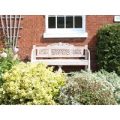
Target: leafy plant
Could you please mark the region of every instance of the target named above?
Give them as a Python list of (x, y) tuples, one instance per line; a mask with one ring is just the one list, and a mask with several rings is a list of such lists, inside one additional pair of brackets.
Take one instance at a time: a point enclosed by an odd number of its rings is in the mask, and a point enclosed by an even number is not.
[(113, 104), (117, 104), (117, 102), (114, 96), (114, 93), (115, 89), (111, 83), (107, 81), (104, 75), (103, 76), (97, 73), (87, 72), (83, 71), (78, 73), (73, 73), (71, 77), (68, 78), (66, 85), (62, 87), (60, 94), (60, 96), (58, 98), (59, 103), (62, 104), (73, 105), (77, 104), (92, 105), (104, 105)]
[(8, 56), (4, 57), (0, 57), (0, 85), (3, 83), (2, 78), (2, 77), (4, 73), (12, 68), (12, 66), (20, 62), (18, 61), (20, 60), (13, 60), (13, 54), (11, 49), (6, 49), (4, 50), (6, 55)]
[(120, 75), (120, 24), (111, 24), (103, 26), (99, 31), (98, 29), (97, 38), (97, 58), (98, 64), (100, 69), (104, 69), (110, 72), (115, 71), (116, 71), (116, 73)]
[(60, 88), (64, 85), (65, 81), (65, 75), (61, 73), (55, 72), (53, 72), (53, 70), (51, 67), (47, 68), (47, 66), (43, 64), (29, 63), (24, 63), (22, 62), (12, 67), (12, 69), (4, 74), (4, 83), (1, 88), (0, 97), (0, 103), (3, 104), (30, 104), (35, 105), (37, 104), (44, 105), (48, 104), (46, 105), (56, 104), (56, 97), (58, 96)]
[(100, 70), (99, 72), (93, 73), (97, 75), (96, 76), (100, 77), (105, 80), (112, 84), (112, 85), (114, 89), (114, 95), (116, 100), (119, 105), (120, 103), (120, 77), (114, 72), (110, 72), (110, 73), (104, 70)]

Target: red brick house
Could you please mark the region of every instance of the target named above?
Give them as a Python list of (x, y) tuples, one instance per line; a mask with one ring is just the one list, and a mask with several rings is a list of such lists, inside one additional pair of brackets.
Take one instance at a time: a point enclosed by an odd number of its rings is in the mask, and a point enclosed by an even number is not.
[[(25, 17), (23, 14), (21, 21), (21, 25), (20, 23), (21, 28), (19, 31), (18, 43), (17, 45), (19, 48), (19, 55), (22, 60), (27, 59), (29, 60), (30, 58), (31, 52), (33, 45), (47, 45), (51, 43), (60, 42), (70, 43), (76, 45), (81, 45), (88, 44), (91, 55), (91, 67), (93, 70), (96, 69), (96, 56), (95, 58), (96, 50), (96, 33), (99, 28), (106, 24), (110, 24), (115, 22), (114, 18), (116, 17), (112, 15), (85, 15), (81, 16), (77, 15), (75, 16), (70, 15), (66, 16), (60, 15), (59, 16), (55, 15), (46, 15), (48, 16), (40, 15), (28, 15), (30, 16), (25, 15)], [(1, 38), (2, 36), (2, 31), (1, 33)]]

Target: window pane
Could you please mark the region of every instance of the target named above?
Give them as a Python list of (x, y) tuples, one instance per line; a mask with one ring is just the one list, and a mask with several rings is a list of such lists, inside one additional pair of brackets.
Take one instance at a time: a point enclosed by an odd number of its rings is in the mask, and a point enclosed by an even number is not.
[(64, 28), (64, 17), (57, 17), (57, 28)]
[(48, 28), (55, 28), (56, 26), (55, 25), (56, 21), (55, 17), (49, 17), (48, 20)]
[(66, 16), (66, 28), (73, 28), (73, 16)]
[(82, 28), (82, 16), (75, 16), (75, 28)]

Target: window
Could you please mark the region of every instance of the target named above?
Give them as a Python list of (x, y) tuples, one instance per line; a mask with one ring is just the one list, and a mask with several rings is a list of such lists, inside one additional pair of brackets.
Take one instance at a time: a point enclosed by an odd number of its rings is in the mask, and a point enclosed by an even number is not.
[(54, 17), (49, 17), (48, 20), (49, 23), (47, 24), (49, 25), (48, 28), (55, 28), (56, 24), (55, 26), (56, 20), (56, 18)]
[(69, 38), (74, 37), (87, 37), (87, 34), (85, 30), (85, 25), (86, 19), (85, 21), (85, 16), (80, 16), (76, 15), (78, 16), (66, 15), (67, 16), (63, 15), (50, 15), (45, 17), (46, 21), (46, 29), (44, 35), (45, 38), (67, 38), (71, 37)]
[(64, 24), (65, 20), (64, 22), (64, 17), (60, 16), (62, 17), (58, 16), (57, 19), (57, 28), (64, 28), (65, 27)]
[(73, 16), (66, 16), (66, 28), (73, 28)]
[(82, 28), (82, 17), (80, 16), (75, 16), (75, 28)]

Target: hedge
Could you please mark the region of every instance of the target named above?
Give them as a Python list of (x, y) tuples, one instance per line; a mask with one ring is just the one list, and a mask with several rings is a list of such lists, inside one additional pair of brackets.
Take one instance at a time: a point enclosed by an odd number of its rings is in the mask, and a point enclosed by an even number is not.
[(120, 75), (120, 24), (109, 24), (107, 25), (106, 25), (99, 29), (97, 35), (97, 62), (100, 69), (101, 69), (101, 68), (106, 70), (110, 72), (115, 71), (116, 71), (116, 73)]

